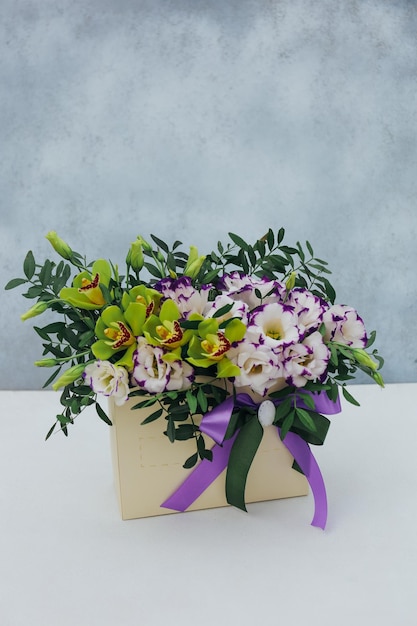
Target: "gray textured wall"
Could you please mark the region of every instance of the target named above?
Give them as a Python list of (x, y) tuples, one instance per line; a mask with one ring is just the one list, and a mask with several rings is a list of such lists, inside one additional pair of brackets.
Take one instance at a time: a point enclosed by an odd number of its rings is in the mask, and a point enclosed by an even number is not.
[[(44, 234), (53, 228), (75, 248), (91, 257), (106, 256), (122, 263), (131, 240), (140, 233), (146, 236), (151, 232), (172, 241), (176, 238), (210, 249), (231, 230), (253, 240), (269, 228), (286, 227), (288, 243), (310, 239), (318, 255), (330, 261), (339, 301), (357, 307), (369, 329), (378, 329), (378, 347), (387, 360), (384, 372), (387, 382), (417, 381), (415, 326), (417, 294), (417, 208), (417, 90), (417, 3), (404, 1), (264, 0), (173, 1), (95, 0), (2, 0), (0, 51), (1, 201), (0, 251), (4, 283), (21, 273), (21, 264), (28, 248), (41, 260), (51, 254)], [(2, 332), (0, 386), (6, 389), (40, 388), (46, 373), (31, 366), (40, 355), (40, 345), (30, 322), (22, 323), (18, 316), (31, 304), (16, 291), (1, 293), (0, 321)]]

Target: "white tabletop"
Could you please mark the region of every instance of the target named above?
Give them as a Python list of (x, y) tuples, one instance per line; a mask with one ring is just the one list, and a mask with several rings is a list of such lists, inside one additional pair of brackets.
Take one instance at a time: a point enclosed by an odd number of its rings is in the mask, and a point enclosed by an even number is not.
[(153, 626), (168, 624), (183, 626), (277, 624), (320, 626), (385, 625), (414, 626), (417, 622), (417, 383), (388, 385), (384, 391), (372, 384), (349, 387), (361, 404), (359, 408), (343, 402), (343, 413), (334, 417), (324, 447), (312, 447), (328, 487), (329, 521), (325, 531), (310, 526), (313, 510), (312, 496), (249, 505), (247, 514), (230, 507), (121, 522), (113, 487), (108, 428), (91, 408), (69, 430), (69, 437), (58, 434), (43, 442), (56, 412), (60, 412), (58, 395), (53, 392), (0, 392), (0, 461), (1, 481), (0, 542), (0, 626)]

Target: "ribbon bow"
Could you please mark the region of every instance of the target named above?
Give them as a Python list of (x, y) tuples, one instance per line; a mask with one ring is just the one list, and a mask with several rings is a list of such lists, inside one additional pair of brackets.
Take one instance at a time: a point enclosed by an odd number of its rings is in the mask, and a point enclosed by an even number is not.
[[(232, 414), (235, 408), (247, 407), (255, 409), (259, 406), (248, 394), (239, 393), (235, 397), (231, 396), (204, 416), (200, 425), (200, 431), (208, 435), (216, 442), (212, 450), (213, 456), (211, 461), (204, 458), (182, 484), (161, 506), (178, 511), (185, 511), (223, 471), (227, 466), (226, 485), (226, 498), (228, 503), (245, 510), (244, 491), (248, 472), (263, 435), (263, 428), (257, 419), (249, 420), (229, 438), (225, 438)], [(307, 442), (296, 433), (291, 431), (286, 434), (283, 442), (291, 454), (308, 481), (314, 497), (315, 511), (311, 525), (324, 529), (327, 521), (327, 498), (324, 482), (318, 465)], [(309, 393), (314, 398), (316, 411), (329, 415), (339, 413), (341, 409), (339, 397), (336, 402), (330, 401), (325, 393)], [(272, 400), (276, 406), (283, 401), (283, 399)], [(277, 426), (277, 437), (281, 431)], [(299, 407), (303, 404), (298, 402)]]

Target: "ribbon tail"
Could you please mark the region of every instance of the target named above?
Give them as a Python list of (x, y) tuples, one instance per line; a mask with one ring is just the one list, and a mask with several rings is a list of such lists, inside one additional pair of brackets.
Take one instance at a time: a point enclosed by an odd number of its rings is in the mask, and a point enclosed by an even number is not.
[(310, 486), (315, 500), (315, 511), (311, 525), (324, 529), (327, 521), (327, 496), (324, 481), (319, 467), (316, 460), (311, 451), (309, 446), (301, 437), (290, 431), (287, 434), (283, 442), (296, 461), (308, 480)]
[(184, 481), (178, 489), (166, 500), (161, 505), (161, 507), (183, 512), (197, 499), (222, 472), (226, 468), (228, 464), (231, 449), (235, 440), (235, 436), (224, 442), (222, 446), (215, 444), (212, 449), (213, 457), (211, 461), (203, 459), (200, 463)]
[(255, 455), (263, 437), (263, 428), (258, 419), (252, 419), (243, 426), (238, 433), (234, 444), (231, 450), (227, 471), (225, 487), (226, 489), (226, 498), (228, 503), (244, 511), (247, 511), (245, 501), (245, 490), (248, 473)]

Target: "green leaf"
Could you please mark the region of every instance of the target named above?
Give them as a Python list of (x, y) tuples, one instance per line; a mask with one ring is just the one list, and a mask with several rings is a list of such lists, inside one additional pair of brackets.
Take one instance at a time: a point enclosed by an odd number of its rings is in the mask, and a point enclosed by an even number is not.
[(198, 427), (192, 424), (181, 424), (176, 428), (175, 435), (176, 440), (182, 441), (187, 440), (193, 437), (195, 432), (196, 431)]
[[(146, 407), (150, 407), (151, 406), (157, 402), (157, 398), (153, 397), (148, 398), (148, 399), (138, 403), (131, 407), (131, 410), (141, 409)], [(133, 392), (129, 395), (131, 396), (135, 393)]]
[(168, 245), (162, 240), (160, 239), (156, 236), (152, 234), (150, 235), (152, 239), (164, 252), (168, 253), (169, 251)]
[(96, 410), (99, 417), (107, 424), (111, 426), (112, 426), (112, 422), (111, 421), (105, 412), (102, 408), (97, 402), (96, 405)]
[(348, 402), (356, 406), (360, 406), (360, 403), (349, 393), (345, 387), (344, 385), (342, 388), (342, 391), (343, 395)]
[(163, 411), (163, 409), (161, 408), (151, 414), (141, 422), (141, 425), (145, 425), (150, 423), (156, 420), (162, 415)]
[(306, 241), (306, 246), (308, 250), (308, 251), (313, 258), (314, 256), (314, 252), (312, 247), (309, 241)]
[(256, 263), (256, 255), (252, 247), (249, 247), (247, 252), (249, 257), (249, 259), (253, 267)]
[(274, 245), (274, 234), (271, 228), (270, 227), (266, 236), (267, 244), (270, 251), (273, 249)]
[(249, 274), (249, 266), (248, 261), (244, 252), (242, 248), (238, 254), (238, 262), (242, 268), (245, 274)]
[(209, 271), (204, 277), (201, 284), (208, 284), (212, 282), (218, 275), (220, 271), (220, 269), (216, 269)]
[(262, 439), (263, 435), (263, 428), (256, 417), (244, 424), (238, 433), (231, 450), (226, 475), (226, 498), (228, 503), (242, 510), (246, 511), (245, 498), (245, 490), (248, 473), (254, 457)]
[(305, 255), (300, 243), (300, 242), (297, 241), (296, 243), (298, 250), (298, 254), (302, 262), (306, 261), (305, 260)]
[(281, 440), (284, 440), (287, 434), (291, 428), (293, 424), (295, 417), (295, 412), (293, 409), (286, 417), (283, 422), (280, 428), (280, 436)]
[(168, 415), (168, 424), (166, 433), (170, 442), (173, 443), (175, 440), (175, 423), (172, 417)]
[(149, 263), (144, 263), (144, 267), (148, 270), (151, 275), (157, 278), (163, 278), (162, 274), (161, 273), (158, 268), (157, 268), (153, 265)]
[(24, 260), (23, 268), (25, 275), (29, 281), (33, 277), (35, 270), (35, 262), (34, 257), (32, 251), (28, 251), (28, 252)]
[(49, 285), (51, 280), (52, 270), (53, 265), (52, 265), (51, 261), (47, 260), (46, 260), (44, 265), (41, 270), (39, 274), (39, 279), (43, 287), (45, 288)]
[(190, 413), (192, 414), (196, 413), (197, 409), (197, 397), (193, 394), (191, 390), (187, 390), (186, 393), (186, 399), (189, 409)]
[(289, 397), (288, 396), (282, 403), (277, 406), (276, 411), (275, 419), (274, 421), (275, 423), (284, 418), (288, 413), (292, 407), (293, 403), (293, 399)]
[(308, 408), (314, 411), (315, 409), (315, 403), (313, 398), (311, 395), (304, 393), (300, 393), (298, 397)]
[(51, 428), (49, 430), (45, 438), (45, 441), (49, 439), (49, 438), (52, 434), (58, 422), (55, 422)]
[(5, 289), (5, 290), (9, 290), (24, 284), (28, 281), (27, 280), (22, 278), (16, 278), (11, 280), (6, 284)]
[(226, 314), (233, 308), (234, 304), (233, 302), (232, 304), (228, 304), (215, 311), (214, 315), (213, 313), (213, 318), (221, 317), (222, 316)]
[(207, 398), (206, 395), (203, 390), (200, 386), (197, 393), (197, 399), (203, 415), (207, 412), (208, 404)]
[(376, 338), (376, 332), (374, 329), (370, 334), (367, 341), (366, 347), (367, 349), (372, 346)]
[(195, 466), (198, 460), (198, 455), (199, 454), (195, 453), (188, 458), (183, 465), (183, 468), (188, 469), (189, 469)]
[(281, 227), (278, 232), (277, 235), (277, 244), (280, 245), (284, 238), (285, 234), (285, 229)]
[(249, 245), (239, 236), (233, 233), (229, 232), (229, 236), (235, 244), (241, 248), (242, 249), (246, 251), (249, 249)]
[(308, 411), (305, 410), (301, 408), (297, 407), (295, 410), (297, 416), (303, 424), (307, 429), (314, 432), (316, 431), (316, 427), (314, 421)]

